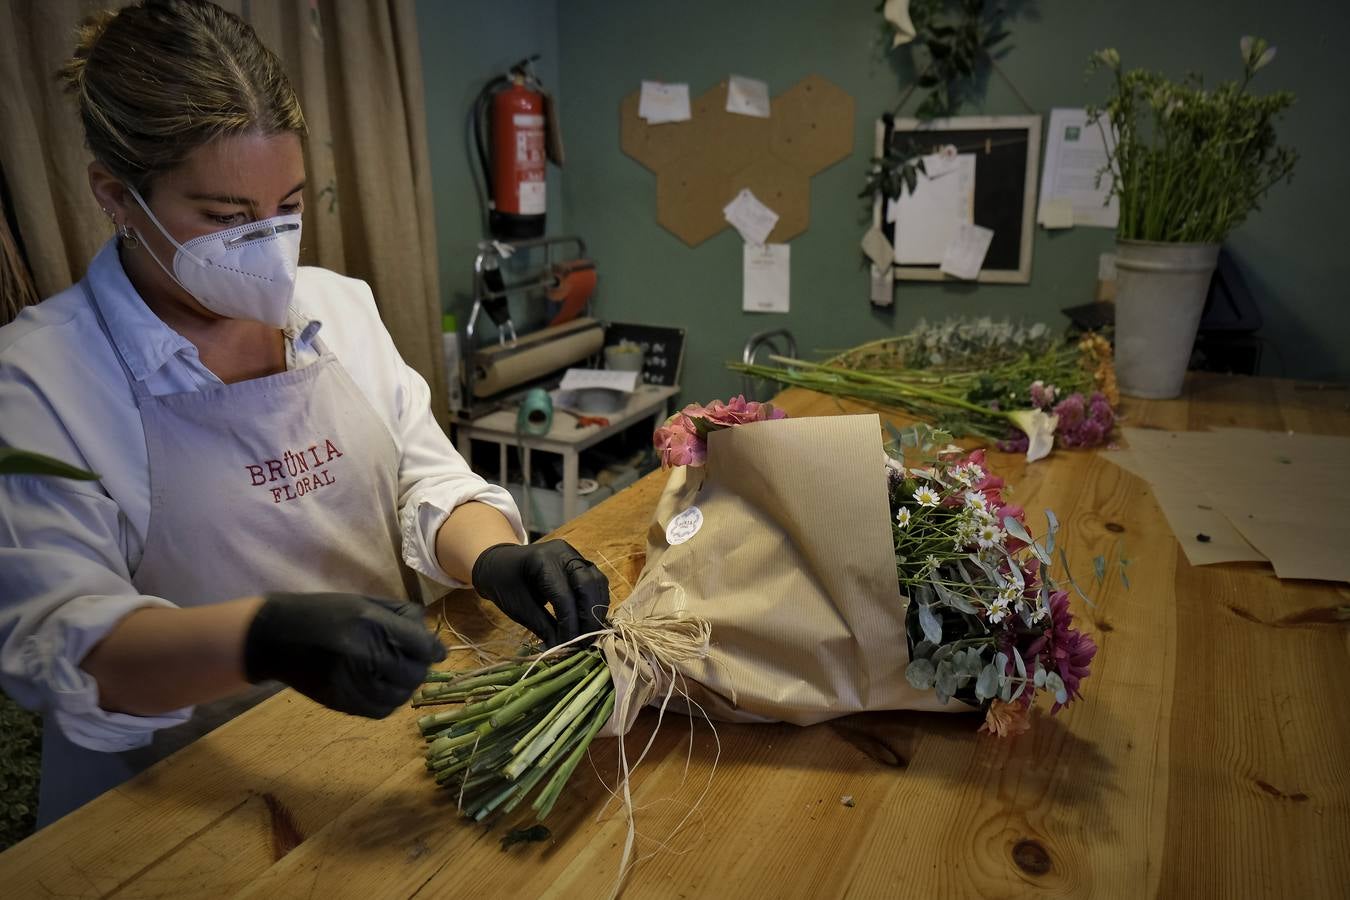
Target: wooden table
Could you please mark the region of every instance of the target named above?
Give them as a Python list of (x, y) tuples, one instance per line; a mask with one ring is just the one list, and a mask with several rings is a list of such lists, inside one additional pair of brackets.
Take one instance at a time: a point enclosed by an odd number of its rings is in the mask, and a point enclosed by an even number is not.
[[(1091, 452), (1060, 452), (1036, 466), (1000, 454), (991, 460), (1030, 511), (1052, 506), (1068, 530), (1071, 558), (1082, 564), (1119, 546), (1133, 560), (1129, 590), (1114, 578), (1098, 588), (1096, 609), (1075, 608), (1101, 647), (1082, 702), (1056, 718), (1041, 714), (1028, 735), (1006, 743), (975, 732), (979, 717), (896, 713), (858, 716), (816, 727), (718, 725), (719, 758), (708, 727), (667, 720), (635, 782), (642, 859), (625, 887), (627, 897), (895, 897), (899, 896), (1316, 897), (1350, 892), (1350, 718), (1343, 703), (1349, 660), (1345, 585), (1277, 581), (1265, 565), (1189, 566), (1145, 485)], [(434, 790), (422, 763), (411, 710), (381, 722), (344, 718), (287, 691), (0, 856), (0, 892), (7, 896), (598, 897), (610, 893), (626, 829), (613, 805), (598, 823), (606, 792), (584, 763), (550, 821), (554, 842), (500, 849), (497, 832), (456, 821), (453, 796)], [(1268, 380), (1195, 377), (1183, 401), (1126, 403), (1130, 425), (1182, 429), (1218, 425), (1350, 434), (1347, 391)], [(584, 552), (613, 564), (617, 598), (640, 569), (644, 529), (663, 482), (658, 474), (611, 498), (560, 533)], [(490, 636), (496, 626), (474, 601), (460, 597), (450, 618), (471, 638)], [(791, 391), (780, 402), (795, 414), (832, 414), (841, 409), (833, 399)], [(614, 741), (597, 741), (593, 762), (613, 781)], [(707, 793), (682, 831), (670, 834), (706, 787)], [(653, 724), (646, 716), (629, 739), (639, 747)]]

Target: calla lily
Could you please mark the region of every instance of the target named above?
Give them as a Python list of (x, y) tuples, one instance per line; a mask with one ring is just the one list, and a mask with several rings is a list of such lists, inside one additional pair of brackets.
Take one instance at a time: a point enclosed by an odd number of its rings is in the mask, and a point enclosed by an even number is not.
[(1055, 431), (1058, 424), (1058, 416), (1031, 409), (1010, 412), (1009, 416), (1014, 424), (1028, 436), (1029, 443), (1026, 455), (1028, 462), (1034, 462), (1048, 455), (1053, 448)]
[(1248, 35), (1241, 38), (1240, 43), (1240, 49), (1244, 63), (1254, 72), (1267, 65), (1275, 58), (1276, 48), (1268, 45), (1265, 39)]
[(1118, 51), (1114, 48), (1105, 48), (1098, 51), (1093, 55), (1104, 64), (1114, 69), (1119, 68), (1120, 64), (1120, 57)]
[(909, 0), (886, 0), (883, 9), (883, 16), (896, 30), (893, 40), (893, 48), (909, 43), (915, 38), (917, 32), (910, 15), (909, 8)]

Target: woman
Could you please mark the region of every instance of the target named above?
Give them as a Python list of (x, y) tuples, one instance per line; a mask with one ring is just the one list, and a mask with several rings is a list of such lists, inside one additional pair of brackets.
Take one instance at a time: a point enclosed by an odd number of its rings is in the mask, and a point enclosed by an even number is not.
[(0, 479), (0, 688), (45, 716), (39, 824), (52, 821), (286, 684), (339, 711), (380, 718), (401, 705), (444, 651), (422, 623), (417, 575), (449, 587), (469, 584), (551, 645), (593, 630), (609, 599), (606, 578), (563, 541), (524, 546), (520, 517), (508, 494), (474, 475), (433, 420), (425, 381), (403, 363), (379, 318), (368, 285), (322, 269), (297, 267), (302, 217), (304, 118), (280, 64), (241, 20), (202, 0), (147, 0), (91, 23), (62, 75), (77, 100), (91, 151), (89, 187), (116, 230), (79, 284), (26, 311), (0, 333), (0, 443), (45, 453), (101, 474), (91, 483), (27, 477)]

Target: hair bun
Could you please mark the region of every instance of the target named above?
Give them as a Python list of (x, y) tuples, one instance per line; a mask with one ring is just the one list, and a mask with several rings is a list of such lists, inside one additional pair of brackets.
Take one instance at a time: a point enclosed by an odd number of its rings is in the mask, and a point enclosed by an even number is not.
[(116, 10), (102, 10), (89, 15), (77, 30), (77, 40), (73, 56), (56, 73), (68, 92), (77, 93), (81, 90), (88, 60), (99, 40), (118, 14)]

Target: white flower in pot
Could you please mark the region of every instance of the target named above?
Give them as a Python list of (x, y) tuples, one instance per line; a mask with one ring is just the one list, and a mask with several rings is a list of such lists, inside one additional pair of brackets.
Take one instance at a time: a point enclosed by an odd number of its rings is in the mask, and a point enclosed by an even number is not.
[(1124, 70), (1116, 49), (1101, 50), (1092, 57), (1092, 69), (1107, 69), (1115, 79), (1105, 106), (1090, 109), (1092, 120), (1114, 137), (1102, 177), (1109, 177), (1121, 211), (1117, 233), (1116, 368), (1122, 393), (1147, 399), (1179, 396), (1221, 242), (1253, 212), (1270, 186), (1291, 176), (1298, 153), (1276, 141), (1275, 121), (1295, 100), (1291, 93), (1282, 91), (1259, 97), (1247, 90), (1254, 74), (1274, 60), (1276, 50), (1260, 38), (1244, 37), (1240, 43), (1243, 78), (1208, 90), (1194, 74), (1178, 82), (1142, 69)]

